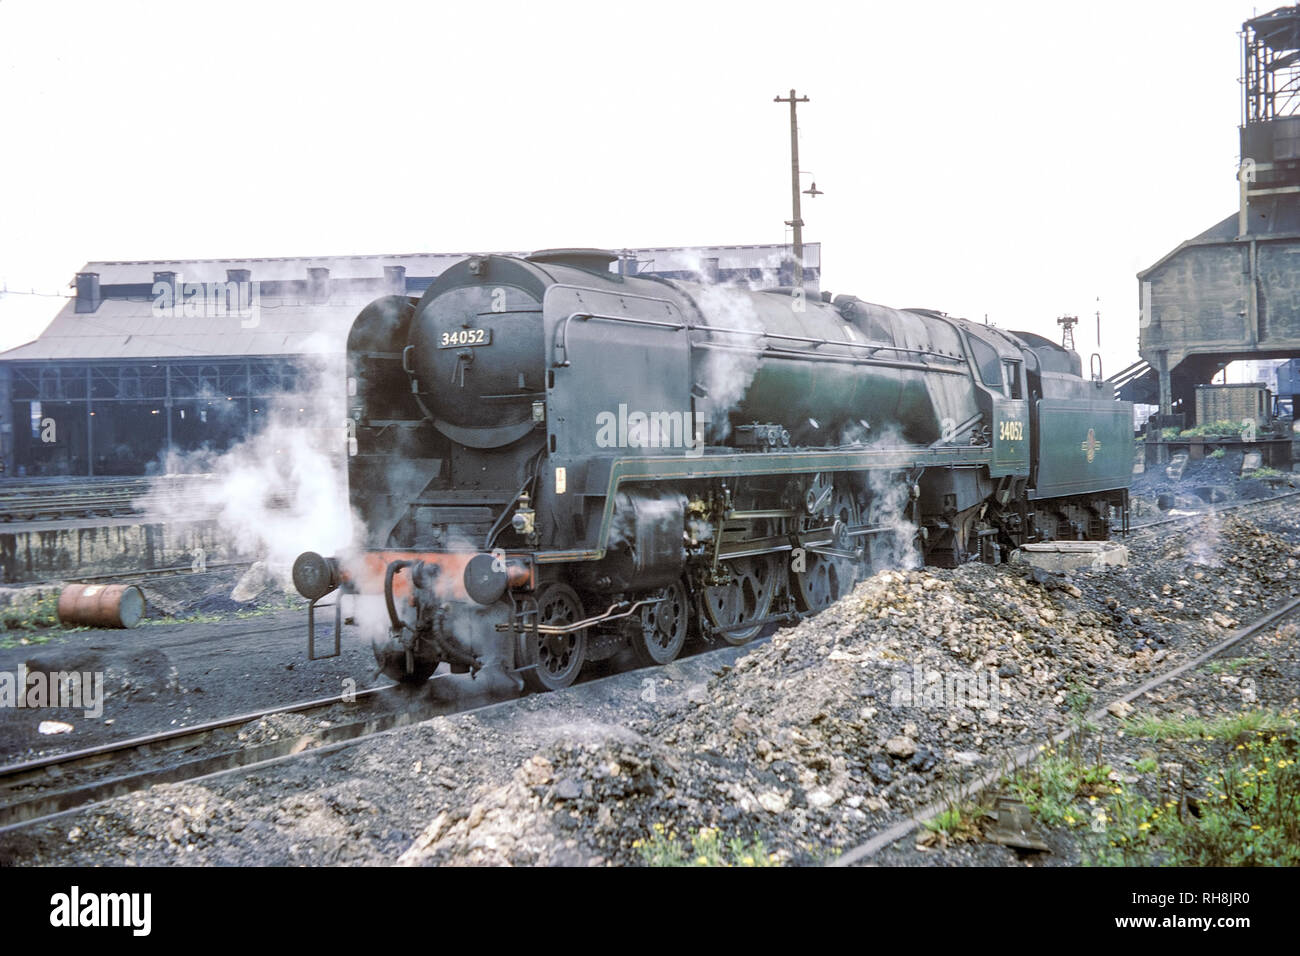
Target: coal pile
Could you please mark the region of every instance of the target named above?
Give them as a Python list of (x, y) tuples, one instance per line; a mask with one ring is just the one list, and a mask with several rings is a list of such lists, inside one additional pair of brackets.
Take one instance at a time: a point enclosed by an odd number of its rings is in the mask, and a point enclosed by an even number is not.
[(949, 571), (886, 572), (870, 578), (836, 606), (757, 647), (677, 709), (631, 725), (626, 735), (551, 744), (519, 763), (513, 781), (439, 815), (402, 858), (405, 863), (640, 863), (647, 843), (718, 827), (727, 839), (760, 840), (785, 863), (814, 864), (992, 769), (1021, 746), (1039, 743), (1121, 688), (1201, 651), (1290, 589), (1300, 553), (1288, 540), (1239, 519), (1208, 520), (1136, 553), (1135, 568), (1079, 573), (1072, 578), (1019, 568), (973, 565)]

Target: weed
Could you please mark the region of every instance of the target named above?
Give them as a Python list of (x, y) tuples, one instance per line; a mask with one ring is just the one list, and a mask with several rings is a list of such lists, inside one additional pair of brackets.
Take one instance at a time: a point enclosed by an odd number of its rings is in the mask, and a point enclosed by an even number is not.
[(669, 830), (661, 823), (655, 823), (649, 839), (633, 841), (633, 848), (638, 850), (646, 865), (655, 867), (703, 866), (771, 867), (780, 865), (780, 857), (766, 849), (761, 839), (756, 838), (748, 842), (736, 837), (724, 843), (719, 830), (711, 827), (702, 827), (691, 836), (689, 846), (679, 838), (676, 830)]
[(1210, 662), (1206, 667), (1209, 672), (1216, 675), (1234, 672), (1238, 669), (1252, 663), (1258, 663), (1262, 659), (1255, 657), (1236, 657), (1238, 658), (1218, 659)]
[(1210, 720), (1194, 717), (1159, 718), (1145, 715), (1128, 717), (1123, 723), (1124, 732), (1129, 736), (1146, 737), (1154, 740), (1203, 738), (1209, 740), (1228, 740), (1247, 733), (1287, 730), (1293, 726), (1293, 720), (1270, 711), (1254, 710)]
[[(1300, 865), (1300, 767), (1296, 759), (1300, 740), (1280, 730), (1257, 730), (1219, 739), (1223, 752), (1217, 766), (1211, 766), (1200, 782), (1199, 795), (1157, 804), (1120, 788), (1105, 804), (1105, 829), (1085, 840), (1084, 861), (1093, 865), (1149, 865), (1153, 863), (1180, 866)], [(1280, 715), (1272, 715), (1274, 723), (1284, 720)]]
[(60, 627), (57, 611), (58, 595), (52, 592), (42, 597), (14, 603), (0, 609), (0, 631), (6, 632), (0, 638), (0, 647), (8, 648), (17, 646), (47, 643), (55, 636), (55, 629)]

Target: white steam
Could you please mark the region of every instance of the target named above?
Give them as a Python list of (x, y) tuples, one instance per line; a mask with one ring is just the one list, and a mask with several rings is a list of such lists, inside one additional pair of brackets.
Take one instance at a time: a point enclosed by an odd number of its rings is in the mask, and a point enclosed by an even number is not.
[[(258, 413), (252, 417), (252, 432), (226, 451), (207, 447), (165, 455), (160, 464), (161, 473), (140, 505), (145, 512), (172, 522), (213, 519), (231, 553), (263, 560), (277, 581), (287, 586), (292, 563), (299, 554), (309, 550), (331, 555), (351, 548), (354, 528), (347, 495), (346, 438), (343, 422), (343, 378), (336, 362), (318, 361), (299, 377), (296, 390), (254, 400)], [(169, 490), (169, 477), (180, 474), (203, 474), (211, 477), (197, 484), (196, 496), (181, 503)]]
[(864, 474), (870, 493), (865, 519), (868, 525), (882, 527), (881, 532), (871, 535), (869, 550), (873, 573), (884, 570), (903, 570), (916, 569), (922, 567), (922, 557), (916, 543), (918, 527), (906, 517), (906, 508), (910, 501), (910, 485), (905, 475), (881, 470), (872, 470)]
[(754, 304), (753, 293), (778, 285), (781, 257), (775, 254), (769, 257), (761, 268), (759, 279), (724, 283), (709, 281), (705, 260), (699, 251), (693, 250), (685, 255), (686, 267), (699, 276), (700, 287), (693, 297), (707, 324), (728, 332), (710, 332), (698, 347), (705, 357), (696, 367), (698, 383), (707, 393), (697, 401), (697, 410), (708, 417), (710, 440), (719, 442), (725, 439), (730, 429), (728, 414), (741, 403), (759, 368), (764, 328)]

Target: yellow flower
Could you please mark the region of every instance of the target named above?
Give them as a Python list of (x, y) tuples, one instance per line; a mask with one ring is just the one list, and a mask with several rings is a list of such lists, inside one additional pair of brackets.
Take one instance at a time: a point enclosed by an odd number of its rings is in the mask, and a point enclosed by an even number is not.
[(707, 866), (709, 862), (707, 856), (699, 856), (696, 860), (696, 865), (701, 866)]
[(741, 862), (743, 866), (750, 867), (754, 865), (754, 861), (752, 856), (747, 855), (741, 858)]
[(1150, 829), (1151, 824), (1147, 822), (1143, 822), (1138, 825), (1138, 830), (1143, 831)]
[(1073, 824), (1075, 821), (1072, 816), (1067, 814), (1064, 817), (1065, 822), (1068, 824)]
[(1259, 831), (1263, 828), (1259, 825), (1252, 825), (1250, 829), (1255, 831)]
[(660, 822), (653, 823), (653, 828), (656, 832), (663, 833), (665, 828), (664, 824)]

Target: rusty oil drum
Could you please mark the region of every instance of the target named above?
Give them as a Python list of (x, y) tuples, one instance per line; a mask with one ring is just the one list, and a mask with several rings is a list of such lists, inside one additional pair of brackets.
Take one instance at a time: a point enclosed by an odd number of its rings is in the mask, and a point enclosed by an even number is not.
[(64, 588), (58, 599), (57, 612), (60, 622), (65, 625), (84, 625), (109, 628), (129, 628), (135, 626), (144, 614), (145, 600), (142, 591), (135, 585), (98, 585), (74, 584)]

